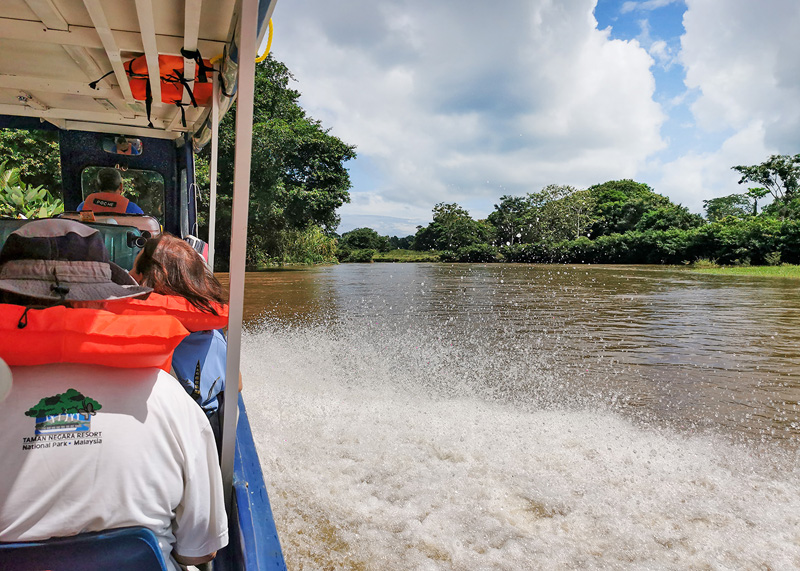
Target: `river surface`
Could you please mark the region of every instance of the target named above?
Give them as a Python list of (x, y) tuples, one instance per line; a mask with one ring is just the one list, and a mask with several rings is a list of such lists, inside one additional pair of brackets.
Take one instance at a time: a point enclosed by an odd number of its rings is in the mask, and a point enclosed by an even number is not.
[(644, 266), (575, 266), (432, 264), (352, 264), (306, 270), (253, 273), (247, 277), (243, 350), (244, 393), (289, 569), (419, 570), (636, 569), (800, 569), (800, 286), (793, 280), (703, 275), (681, 269)]

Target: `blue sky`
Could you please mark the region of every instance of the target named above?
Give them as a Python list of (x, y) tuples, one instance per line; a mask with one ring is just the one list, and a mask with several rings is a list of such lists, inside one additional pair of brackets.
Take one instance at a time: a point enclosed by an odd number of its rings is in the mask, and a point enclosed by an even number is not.
[(632, 178), (696, 212), (702, 212), (702, 200), (746, 190), (738, 185), (734, 165), (760, 163), (773, 153), (800, 153), (800, 76), (795, 59), (800, 51), (800, 3), (795, 0), (639, 0), (505, 0), (493, 4), (471, 0), (336, 0), (279, 1), (273, 18), (276, 28), (272, 53), (295, 73), (304, 109), (345, 141), (357, 146), (358, 158), (347, 164), (352, 178), (351, 203), (342, 207), (340, 232), (367, 225), (386, 235), (406, 235), (430, 221), (432, 207), (439, 202), (458, 202), (476, 218), (486, 217), (502, 195), (523, 195), (553, 183), (583, 188), (613, 179)]

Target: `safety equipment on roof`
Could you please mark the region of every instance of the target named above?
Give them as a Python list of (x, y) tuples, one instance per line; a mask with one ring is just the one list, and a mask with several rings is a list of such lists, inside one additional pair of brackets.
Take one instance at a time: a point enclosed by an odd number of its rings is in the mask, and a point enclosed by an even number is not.
[(224, 304), (210, 303), (218, 315), (201, 310), (194, 306), (185, 298), (179, 296), (158, 294), (153, 292), (145, 299), (134, 299), (114, 300), (103, 304), (106, 310), (122, 315), (138, 315), (142, 316), (161, 315), (170, 315), (178, 319), (185, 328), (191, 332), (219, 329), (227, 327), (228, 317), (228, 306)]
[[(159, 74), (161, 81), (161, 102), (175, 105), (181, 109), (182, 125), (186, 127), (183, 98), (184, 88), (188, 94), (193, 107), (210, 105), (213, 85), (210, 75), (214, 70), (208, 60), (203, 60), (198, 51), (181, 50), (182, 56), (158, 55)], [(149, 124), (152, 128), (150, 120), (152, 101), (152, 92), (146, 59), (143, 55), (123, 63), (128, 78), (134, 99), (145, 101)], [(184, 76), (184, 58), (196, 60), (196, 70), (193, 87)]]
[[(181, 49), (181, 56), (158, 55), (161, 90), (161, 102), (176, 105), (181, 111), (182, 126), (186, 127), (184, 107), (188, 105), (182, 102), (185, 88), (193, 107), (211, 105), (213, 87), (211, 74), (215, 71), (209, 60), (203, 59), (199, 51), (192, 51)], [(146, 57), (143, 55), (127, 61), (123, 64), (134, 99), (144, 101), (147, 111), (148, 125), (152, 128), (151, 113), (153, 97)], [(193, 60), (197, 63), (194, 80), (187, 80), (184, 76), (184, 58)], [(99, 82), (110, 73), (89, 84), (95, 90)]]
[(97, 192), (89, 195), (85, 200), (82, 209), (88, 211), (90, 210), (97, 213), (114, 213), (125, 214), (130, 201), (119, 193), (115, 192)]
[(56, 306), (40, 309), (9, 304), (0, 304), (0, 356), (9, 366), (26, 366), (59, 363), (94, 364), (120, 368), (157, 367), (169, 372), (174, 349), (189, 333), (179, 320), (169, 315), (120, 315), (105, 310)]

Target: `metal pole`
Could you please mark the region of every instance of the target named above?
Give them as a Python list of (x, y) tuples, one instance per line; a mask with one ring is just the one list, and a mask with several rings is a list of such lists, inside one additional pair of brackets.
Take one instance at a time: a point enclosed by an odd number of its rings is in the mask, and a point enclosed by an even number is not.
[(258, 0), (242, 0), (239, 24), (240, 36), (238, 81), (236, 111), (236, 137), (230, 258), (230, 284), (228, 340), (225, 395), (224, 402), (225, 408), (222, 438), (221, 465), (224, 488), (226, 492), (226, 507), (230, 510), (231, 505), (238, 397), (238, 377), (240, 369), (240, 358), (245, 272), (252, 136), (257, 21), (258, 17)]
[(212, 101), (212, 128), (211, 151), (210, 174), (209, 220), (208, 241), (209, 246), (208, 263), (213, 273), (214, 268), (215, 250), (216, 201), (217, 193), (218, 144), (219, 124), (219, 79), (218, 74), (213, 74)]

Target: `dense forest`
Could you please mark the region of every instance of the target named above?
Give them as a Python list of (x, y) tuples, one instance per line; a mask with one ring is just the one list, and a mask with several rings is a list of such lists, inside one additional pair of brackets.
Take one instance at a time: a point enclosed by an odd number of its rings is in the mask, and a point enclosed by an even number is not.
[[(486, 219), (475, 220), (457, 203), (440, 203), (433, 206), (431, 222), (409, 237), (381, 236), (370, 228), (361, 228), (338, 235), (338, 208), (349, 201), (350, 179), (344, 163), (356, 157), (355, 147), (338, 139), (299, 106), (300, 93), (291, 86), (294, 78), (286, 66), (271, 56), (257, 66), (247, 261), (251, 269), (273, 265), (418, 259), (458, 262), (616, 263), (678, 264), (707, 260), (722, 264), (756, 265), (800, 262), (800, 155), (774, 155), (761, 164), (731, 167), (739, 173), (742, 192), (704, 201), (705, 215), (692, 213), (642, 183), (631, 180), (609, 181), (583, 189), (554, 184), (522, 196), (502, 196)], [(58, 138), (57, 132), (0, 130), (0, 215), (49, 216), (62, 210)], [(221, 123), (217, 211), (217, 271), (227, 268), (233, 167), (235, 107)], [(201, 236), (207, 236), (209, 148), (196, 157)], [(417, 252), (416, 256), (386, 255), (390, 252)]]
[(800, 173), (800, 155), (786, 156), (774, 155), (762, 164), (734, 167), (747, 191), (704, 201), (705, 217), (692, 213), (652, 190), (648, 185), (630, 180), (610, 181), (584, 189), (555, 185), (521, 196), (503, 196), (485, 220), (474, 220), (465, 209), (454, 203), (439, 203), (433, 207), (431, 223), (406, 238), (380, 236), (372, 229), (362, 227), (340, 236), (337, 253), (340, 261), (357, 262), (395, 258), (379, 254), (395, 248), (436, 252), (438, 260), (455, 262), (602, 263), (680, 264), (706, 260), (721, 264), (750, 265), (772, 265), (800, 262), (800, 195), (797, 190)]

